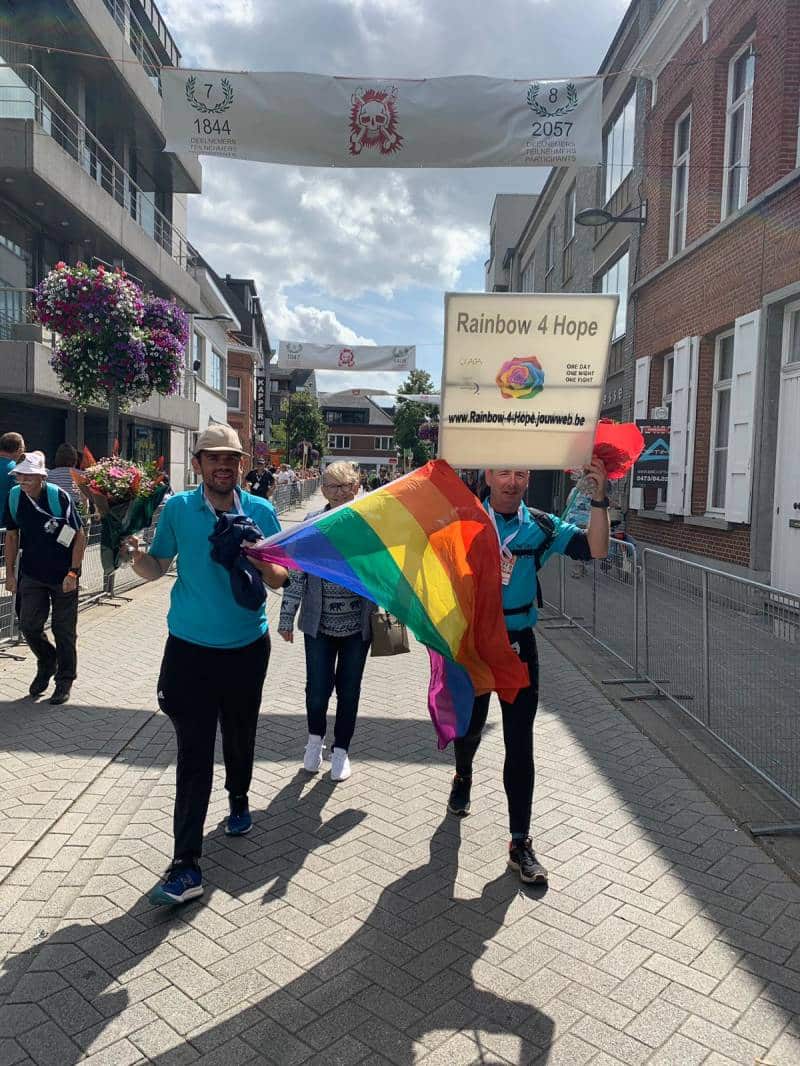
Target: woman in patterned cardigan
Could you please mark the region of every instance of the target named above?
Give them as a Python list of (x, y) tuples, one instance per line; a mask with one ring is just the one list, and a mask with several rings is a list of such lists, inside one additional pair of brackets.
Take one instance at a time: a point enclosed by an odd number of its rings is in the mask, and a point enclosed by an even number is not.
[[(303, 764), (305, 770), (316, 774), (322, 766), (329, 700), (335, 688), (337, 699), (331, 766), (331, 780), (344, 781), (352, 774), (348, 753), (355, 726), (362, 678), (371, 637), (370, 617), (375, 607), (373, 603), (328, 580), (293, 570), (290, 584), (284, 592), (278, 631), (284, 640), (292, 643), (295, 615), (300, 611), (298, 626), (304, 636), (306, 656), (306, 708), (309, 734)], [(360, 485), (359, 472), (348, 462), (338, 460), (325, 469), (322, 481), (322, 492), (328, 502), (325, 510), (351, 502), (357, 495)], [(310, 519), (322, 512), (306, 516)]]

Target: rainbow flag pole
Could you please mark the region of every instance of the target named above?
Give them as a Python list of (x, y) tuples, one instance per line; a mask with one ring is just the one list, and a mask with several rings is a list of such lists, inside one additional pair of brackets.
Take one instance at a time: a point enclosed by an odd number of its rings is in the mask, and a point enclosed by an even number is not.
[(508, 702), (529, 682), (528, 672), (510, 646), (503, 616), (497, 535), (483, 507), (446, 462), (437, 459), (379, 489), (246, 550), (248, 554), (333, 581), (373, 601), (406, 624), (415, 637), (428, 648), (432, 662), (428, 707), (442, 747), (467, 731), (475, 695), (495, 690)]

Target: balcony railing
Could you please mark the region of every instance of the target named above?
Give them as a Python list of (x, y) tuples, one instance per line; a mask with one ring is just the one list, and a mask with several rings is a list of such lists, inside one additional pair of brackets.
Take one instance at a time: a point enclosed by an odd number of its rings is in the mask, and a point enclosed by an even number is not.
[(17, 327), (31, 321), (30, 313), (31, 301), (33, 290), (4, 287), (0, 287), (0, 341), (7, 341), (16, 339)]
[[(148, 78), (161, 95), (162, 91), (160, 73), (161, 67), (165, 64), (151, 40), (147, 31), (132, 10), (129, 0), (104, 0), (105, 5), (117, 24), (143, 68)], [(179, 65), (180, 55), (154, 3), (150, 0), (143, 0), (143, 7), (149, 18), (152, 28), (169, 59), (168, 65), (175, 66)]]
[(152, 195), (142, 190), (111, 154), (31, 64), (18, 64), (13, 67), (0, 65), (0, 117), (33, 119), (44, 133), (52, 137), (108, 195), (112, 196), (128, 213), (132, 219), (184, 269), (187, 265), (187, 239), (155, 205)]

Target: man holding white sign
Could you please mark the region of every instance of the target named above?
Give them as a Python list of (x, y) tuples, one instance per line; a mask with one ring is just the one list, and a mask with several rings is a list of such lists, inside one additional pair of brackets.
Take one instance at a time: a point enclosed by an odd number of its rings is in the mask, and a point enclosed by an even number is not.
[[(511, 839), (508, 862), (526, 883), (547, 883), (547, 872), (536, 857), (529, 834), (534, 782), (533, 728), (538, 702), (538, 661), (534, 631), (541, 599), (537, 572), (550, 555), (560, 553), (578, 561), (607, 556), (609, 539), (607, 479), (603, 462), (591, 456), (598, 419), (618, 296), (598, 294), (472, 294), (447, 294), (445, 308), (445, 340), (440, 427), (440, 457), (460, 468), (493, 467), (485, 472), (489, 495), (484, 504), (498, 534), (504, 615), (512, 646), (529, 669), (530, 683), (511, 705), (501, 701), (505, 750), (504, 784), (508, 802)], [(573, 469), (583, 467), (591, 489), (591, 518), (585, 532), (553, 515), (530, 510), (521, 503), (528, 485), (528, 469)], [(453, 814), (469, 813), (473, 761), (488, 714), (489, 695), (476, 698), (467, 735), (455, 742), (456, 770), (448, 805)]]
[[(591, 484), (591, 518), (586, 532), (556, 516), (528, 509), (522, 502), (528, 483), (528, 471), (508, 469), (486, 469), (485, 476), (490, 493), (484, 504), (497, 532), (500, 549), (500, 574), (504, 615), (511, 645), (529, 669), (530, 686), (520, 691), (513, 704), (501, 700), (505, 761), (503, 776), (509, 811), (510, 840), (508, 863), (526, 883), (547, 884), (547, 872), (537, 858), (529, 835), (534, 784), (533, 731), (538, 702), (539, 672), (534, 628), (542, 602), (537, 572), (551, 554), (563, 554), (575, 560), (607, 557), (609, 540), (607, 482), (605, 465), (595, 457), (585, 469), (587, 483)], [(469, 813), (473, 762), (487, 718), (490, 698), (488, 693), (475, 699), (467, 735), (454, 741), (456, 771), (447, 805), (452, 813), (462, 815)]]

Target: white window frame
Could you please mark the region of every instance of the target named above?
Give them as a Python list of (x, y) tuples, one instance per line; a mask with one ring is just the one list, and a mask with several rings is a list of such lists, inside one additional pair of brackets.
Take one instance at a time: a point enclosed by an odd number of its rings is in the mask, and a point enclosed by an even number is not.
[[(636, 96), (634, 92), (628, 99), (608, 127), (604, 135), (604, 151), (603, 158), (605, 169), (605, 203), (608, 203), (627, 176), (633, 169), (633, 153), (634, 149)], [(630, 145), (626, 144), (626, 125), (629, 125)], [(628, 108), (632, 109), (629, 116)]]
[[(720, 380), (719, 373), (722, 343), (729, 338), (733, 343), (735, 331), (731, 329), (718, 334), (715, 339), (714, 372), (711, 426), (709, 446), (709, 457), (706, 510), (708, 514), (717, 515), (725, 513), (725, 497), (720, 507), (713, 504), (713, 487), (716, 470), (717, 445), (716, 445), (719, 414), (719, 397), (722, 392), (730, 393), (728, 412), (728, 432), (730, 428), (732, 414), (733, 362), (733, 346), (731, 350), (731, 378)], [(725, 452), (726, 456), (726, 471), (729, 448), (726, 434)], [(725, 494), (727, 491), (727, 471), (726, 473)]]
[[(227, 374), (226, 379), (227, 383), (226, 388), (226, 400), (228, 409), (237, 412), (241, 412), (242, 394), (242, 379), (240, 375), (231, 374)], [(231, 403), (230, 394), (232, 392), (236, 393), (238, 398), (235, 403)], [(237, 384), (231, 385), (233, 379)]]
[(573, 182), (566, 194), (564, 212), (564, 240), (563, 244), (566, 248), (576, 236), (576, 183)]
[[(209, 376), (206, 382), (210, 388), (219, 393), (223, 393), (223, 380), (226, 380), (226, 366), (224, 357), (217, 348), (212, 345), (211, 352), (211, 358), (209, 361)], [(218, 373), (219, 381), (215, 381)]]
[(375, 450), (382, 451), (391, 451), (394, 449), (393, 438), (390, 436), (379, 436), (375, 438)]
[[(671, 418), (672, 391), (672, 386), (674, 379), (674, 350), (665, 354), (662, 359), (662, 382), (660, 406), (669, 408)], [(662, 511), (666, 509), (667, 493), (667, 487), (659, 487), (657, 490), (657, 495), (655, 508)], [(667, 380), (668, 380), (667, 369), (668, 365), (671, 369), (669, 376), (669, 391), (667, 391)]]
[[(670, 227), (669, 254), (671, 258), (686, 247), (686, 226), (688, 207), (688, 191), (690, 172), (690, 154), (692, 123), (692, 109), (690, 106), (679, 116), (674, 125), (672, 183), (670, 206)], [(682, 124), (687, 118), (689, 123), (689, 133), (685, 151), (679, 154), (679, 132)], [(684, 180), (681, 206), (676, 205), (676, 198), (678, 190), (678, 175), (681, 168), (683, 169)], [(676, 225), (678, 214), (680, 218)]]
[[(726, 101), (726, 124), (721, 212), (722, 219), (740, 209), (748, 200), (749, 167), (751, 139), (753, 92), (755, 77), (755, 65), (752, 82), (737, 99), (733, 99), (735, 66), (739, 59), (750, 50), (754, 50), (754, 41), (750, 38), (734, 55), (728, 63), (728, 81)], [(732, 164), (729, 160), (729, 153), (731, 149), (731, 136), (734, 116), (743, 109), (742, 132), (742, 149), (739, 160)], [(729, 193), (733, 175), (735, 170), (741, 170), (743, 174), (737, 204), (729, 206)]]
[[(604, 293), (617, 293), (620, 297), (612, 338), (612, 344), (625, 336), (627, 327), (628, 293), (630, 274), (630, 252), (627, 248), (624, 253), (607, 266), (600, 276), (600, 291)], [(627, 260), (626, 271), (626, 283), (623, 289), (618, 288), (620, 266), (623, 260)], [(612, 273), (614, 277), (613, 285), (618, 287), (612, 287), (611, 280)]]
[(522, 271), (520, 280), (521, 286), (521, 291), (527, 293), (535, 292), (535, 279), (534, 275), (535, 263), (535, 255), (531, 255), (527, 261)]
[(191, 348), (191, 362), (190, 369), (194, 370), (194, 363), (198, 362), (200, 366), (196, 373), (205, 381), (205, 374), (206, 338), (203, 333), (195, 329), (193, 332)]
[[(635, 420), (646, 420), (649, 416), (649, 391), (651, 360), (651, 356), (639, 357), (635, 362), (634, 381), (633, 414)], [(632, 477), (629, 497), (631, 509), (642, 510), (644, 506), (644, 489), (633, 485)]]
[(545, 272), (544, 287), (546, 292), (552, 291), (552, 284), (555, 268), (555, 217), (551, 217), (547, 225), (545, 239)]
[[(341, 451), (351, 450), (351, 435), (335, 434), (328, 434), (328, 447), (334, 450)], [(342, 443), (336, 443), (340, 441)]]
[(782, 344), (781, 365), (783, 369), (796, 368), (800, 363), (800, 359), (789, 361), (789, 354), (791, 350), (793, 336), (792, 322), (795, 315), (798, 315), (798, 330), (800, 330), (800, 301), (795, 301), (786, 305), (784, 309), (783, 327), (782, 334)]
[(676, 342), (673, 348), (674, 359), (673, 364), (670, 418), (671, 427), (667, 493), (665, 510), (668, 514), (688, 516), (692, 514), (693, 474), (697, 396), (699, 336), (688, 336)]

